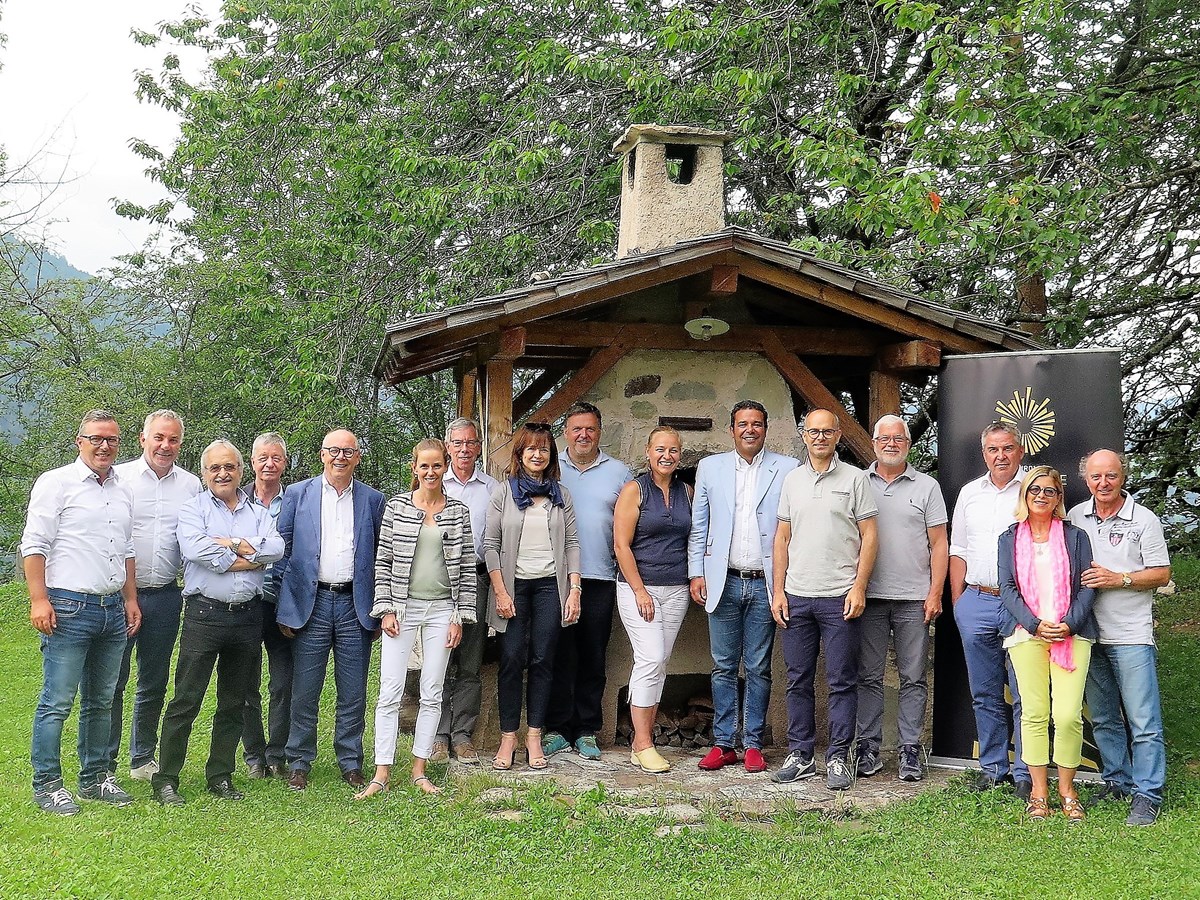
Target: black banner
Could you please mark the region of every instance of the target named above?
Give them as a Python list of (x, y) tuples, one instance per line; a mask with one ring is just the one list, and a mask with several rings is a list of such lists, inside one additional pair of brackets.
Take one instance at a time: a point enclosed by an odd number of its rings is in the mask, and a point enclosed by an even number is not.
[[(1013, 424), (1022, 435), (1026, 450), (1023, 465), (1050, 465), (1064, 474), (1067, 509), (1089, 496), (1077, 473), (1079, 460), (1090, 451), (1102, 447), (1122, 450), (1124, 439), (1119, 353), (1114, 350), (1076, 350), (1072, 351), (1040, 351), (948, 357), (939, 377), (938, 416), (938, 480), (951, 513), (963, 484), (986, 473), (979, 440), (983, 428), (996, 419)], [(953, 619), (948, 588), (944, 600), (945, 612), (937, 621), (935, 640), (932, 754), (939, 757), (967, 761), (978, 758), (975, 722), (961, 640)], [(1084, 769), (1098, 761), (1090, 737), (1090, 728), (1085, 728)]]

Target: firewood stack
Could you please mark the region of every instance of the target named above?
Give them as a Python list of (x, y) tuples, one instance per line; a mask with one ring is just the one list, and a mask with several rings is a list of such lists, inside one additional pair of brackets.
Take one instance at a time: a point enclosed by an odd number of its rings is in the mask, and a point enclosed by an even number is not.
[[(697, 696), (688, 700), (684, 708), (667, 709), (660, 706), (654, 728), (654, 741), (657, 746), (690, 750), (706, 748), (712, 745), (714, 709), (711, 697)], [(633, 729), (628, 707), (624, 706), (620, 713), (615, 732), (616, 745), (629, 746), (632, 742)]]

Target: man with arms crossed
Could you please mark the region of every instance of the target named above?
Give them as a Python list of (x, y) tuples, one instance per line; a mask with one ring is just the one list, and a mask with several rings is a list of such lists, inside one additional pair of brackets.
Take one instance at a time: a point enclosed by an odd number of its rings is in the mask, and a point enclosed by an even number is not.
[(133, 652), (137, 651), (137, 683), (130, 732), (130, 776), (147, 782), (158, 769), (155, 757), (172, 656), (179, 631), (183, 600), (178, 581), (182, 564), (176, 531), (180, 507), (202, 490), (198, 477), (176, 466), (184, 434), (184, 422), (173, 410), (161, 409), (147, 415), (138, 440), (144, 452), (139, 458), (114, 468), (132, 494), (134, 506), (133, 537), (136, 560), (138, 598), (143, 620), (139, 632), (128, 640), (114, 696), (109, 751), (109, 771), (115, 772), (121, 741), (124, 690), (129, 679)]
[[(444, 686), (442, 713), (430, 762), (447, 760), (451, 746), (456, 759), (465, 764), (478, 764), (479, 758), (473, 743), (473, 735), (480, 711), (481, 697), (480, 670), (488, 627), (486, 619), (487, 590), (481, 587), (477, 594), (477, 622), (462, 624), (462, 640), (452, 652)], [(481, 450), (478, 425), (469, 418), (457, 418), (447, 426), (446, 442), (451, 455), (451, 470), (445, 474), (443, 485), (446, 495), (464, 503), (469, 509), (476, 560), (478, 585), (487, 585), (489, 580), (482, 552), (484, 525), (490, 494), (498, 482), (477, 466)]]
[(1125, 456), (1106, 449), (1093, 452), (1082, 461), (1081, 473), (1093, 498), (1070, 509), (1069, 521), (1088, 532), (1095, 560), (1082, 576), (1083, 585), (1097, 589), (1094, 611), (1100, 630), (1099, 642), (1094, 646), (1086, 686), (1086, 699), (1100, 756), (1105, 784), (1099, 793), (1101, 798), (1121, 799), (1133, 796), (1127, 826), (1149, 826), (1158, 820), (1166, 774), (1166, 754), (1156, 667), (1152, 603), (1155, 589), (1171, 580), (1170, 561), (1161, 521), (1124, 490), (1128, 470)]
[(861, 618), (877, 547), (876, 518), (878, 511), (864, 471), (839, 460), (835, 450), (842, 431), (836, 415), (820, 408), (807, 414), (802, 431), (809, 458), (784, 478), (778, 514), (779, 523), (774, 540), (774, 588), (772, 610), (776, 622), (784, 630), (781, 639), (788, 676), (787, 695), (789, 756), (771, 779), (783, 784), (814, 775), (816, 737), (814, 680), (820, 648), (824, 644), (828, 692), (829, 739), (826, 756), (827, 785), (831, 791), (848, 789), (854, 780), (849, 757), (855, 735)]
[(34, 716), (31, 751), (34, 801), (44, 812), (72, 816), (80, 809), (65, 786), (61, 766), (61, 736), (77, 692), (80, 696), (78, 747), (80, 762), (79, 797), (124, 807), (133, 799), (118, 786), (108, 766), (113, 696), (127, 639), (138, 632), (141, 616), (137, 600), (135, 558), (132, 536), (133, 497), (113, 469), (120, 441), (120, 430), (112, 413), (95, 409), (84, 416), (77, 434), (78, 457), (73, 463), (41, 474), (32, 489), (21, 549), (30, 599), (30, 622), (41, 634), (43, 685)]
[(959, 493), (952, 520), (949, 569), (954, 618), (962, 640), (977, 729), (981, 772), (974, 786), (981, 791), (994, 788), (1010, 778), (1009, 736), (1004, 689), (1006, 680), (1013, 698), (1013, 739), (1016, 750), (1012, 771), (1018, 796), (1027, 802), (1032, 786), (1027, 766), (1021, 758), (1020, 731), (1020, 699), (1014, 674), (1008, 662), (1000, 630), (1003, 611), (998, 588), (998, 537), (1014, 522), (1022, 475), (1020, 464), (1024, 451), (1019, 434), (1011, 425), (997, 421), (989, 424), (981, 433), (981, 447), (988, 473), (966, 484)]
[(858, 776), (870, 776), (882, 770), (880, 755), (884, 706), (883, 678), (889, 642), (893, 639), (900, 685), (898, 725), (900, 743), (898, 773), (900, 780), (917, 781), (923, 777), (921, 738), (926, 715), (929, 626), (941, 612), (943, 591), (948, 565), (947, 510), (937, 481), (906, 463), (912, 439), (907, 425), (899, 416), (885, 415), (875, 423), (873, 441), (876, 460), (867, 470), (868, 483), (878, 508), (878, 552), (867, 591), (867, 606), (863, 612), (858, 693)]
[[(734, 405), (730, 418), (734, 450), (705, 458), (698, 465), (688, 546), (688, 569), (691, 599), (708, 611), (713, 668), (711, 677), (714, 708), (714, 746), (698, 765), (703, 770), (716, 770), (739, 761), (734, 747), (738, 728), (742, 728), (745, 771), (757, 773), (767, 769), (761, 751), (771, 685), (771, 660), (775, 631), (771, 608), (773, 577), (772, 559), (781, 486), (785, 475), (797, 466), (797, 460), (766, 450), (767, 412), (760, 402), (745, 400)], [(739, 713), (739, 670), (745, 665), (744, 722)]]

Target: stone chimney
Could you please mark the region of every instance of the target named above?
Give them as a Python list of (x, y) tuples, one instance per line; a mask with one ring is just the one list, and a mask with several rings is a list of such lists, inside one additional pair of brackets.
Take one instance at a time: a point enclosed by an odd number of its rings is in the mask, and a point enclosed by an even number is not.
[(630, 126), (614, 147), (614, 152), (624, 155), (617, 259), (673, 245), (683, 240), (713, 233), (725, 228), (723, 149), (731, 134), (702, 128), (676, 125), (637, 124)]

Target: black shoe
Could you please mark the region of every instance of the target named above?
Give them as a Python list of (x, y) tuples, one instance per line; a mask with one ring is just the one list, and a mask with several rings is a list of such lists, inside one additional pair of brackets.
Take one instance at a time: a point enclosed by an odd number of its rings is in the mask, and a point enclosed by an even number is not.
[(267, 771), (268, 777), (273, 777), (280, 778), (286, 781), (290, 775), (290, 770), (286, 764), (270, 764), (266, 767)]
[(260, 763), (255, 763), (248, 766), (248, 777), (253, 780), (258, 780), (270, 777), (267, 767)]
[(1014, 792), (1017, 798), (1024, 803), (1028, 803), (1032, 794), (1032, 783), (1030, 780), (1021, 779), (1014, 781)]
[(1160, 806), (1144, 795), (1139, 794), (1134, 797), (1131, 806), (1131, 811), (1125, 822), (1127, 826), (1143, 827), (1155, 825), (1160, 812)]
[(921, 759), (921, 747), (917, 745), (903, 745), (900, 749), (898, 769), (899, 780), (911, 782), (920, 781), (924, 776), (924, 771)]
[(1121, 802), (1128, 801), (1131, 794), (1115, 783), (1107, 781), (1094, 791), (1084, 805), (1089, 810), (1101, 802), (1110, 801), (1117, 801)]
[(176, 788), (169, 783), (153, 789), (153, 796), (156, 801), (165, 806), (182, 806), (186, 802), (183, 796), (179, 794)]
[(868, 746), (864, 746), (859, 749), (856, 765), (856, 771), (858, 776), (863, 777), (868, 777), (878, 773), (883, 769), (883, 764), (878, 751)]
[(240, 800), (244, 798), (244, 794), (236, 789), (229, 778), (223, 778), (209, 784), (207, 789), (212, 794), (226, 800)]
[(976, 776), (969, 789), (974, 792), (983, 793), (997, 788), (1011, 781), (1011, 777), (1007, 775), (995, 778), (985, 772), (980, 772)]

